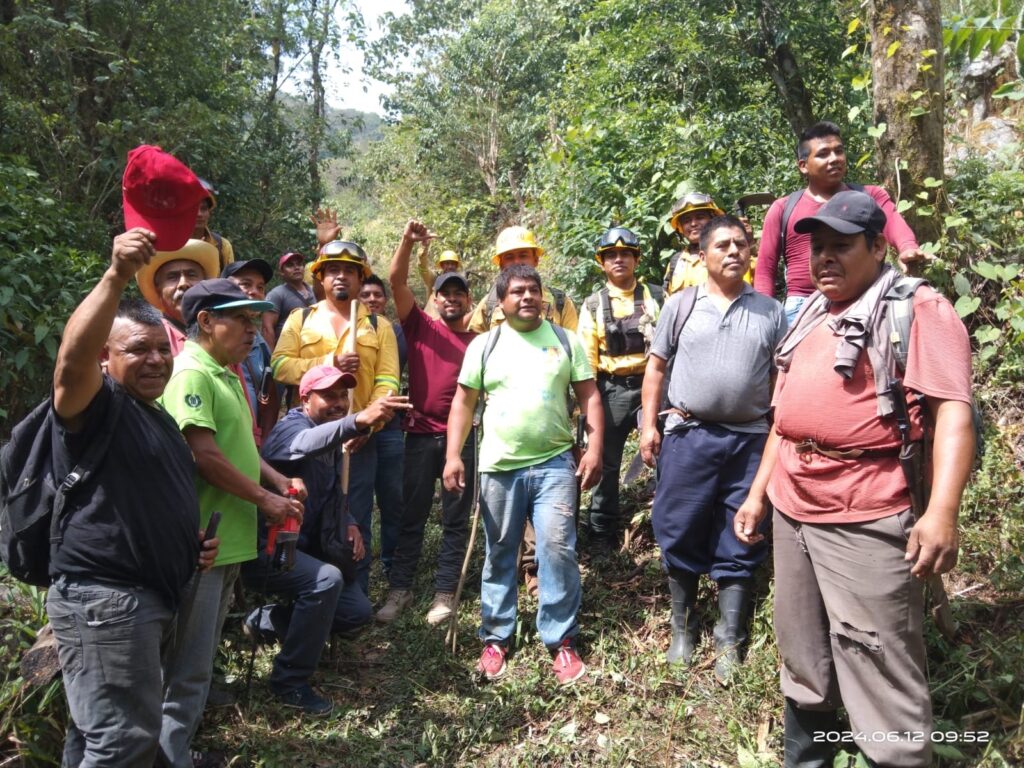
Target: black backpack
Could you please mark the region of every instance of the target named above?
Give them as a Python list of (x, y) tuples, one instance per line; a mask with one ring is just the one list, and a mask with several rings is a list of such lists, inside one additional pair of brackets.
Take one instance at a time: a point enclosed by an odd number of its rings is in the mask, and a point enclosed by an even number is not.
[(52, 438), (55, 418), (50, 397), (44, 400), (13, 429), (10, 441), (0, 449), (0, 556), (12, 575), (20, 581), (42, 587), (50, 585), (49, 569), (51, 549), (62, 541), (61, 524), (69, 498), (79, 489), (89, 484), (106, 453), (117, 426), (126, 395), (120, 387), (114, 387), (109, 411), (102, 427), (74, 468), (63, 478), (54, 478)]

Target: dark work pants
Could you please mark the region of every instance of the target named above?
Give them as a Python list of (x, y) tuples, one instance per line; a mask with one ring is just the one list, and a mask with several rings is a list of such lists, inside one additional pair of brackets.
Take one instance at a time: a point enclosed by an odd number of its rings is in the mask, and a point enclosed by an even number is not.
[[(445, 434), (418, 434), (410, 433), (406, 435), (404, 475), (404, 513), (392, 565), (389, 582), (392, 589), (407, 590), (412, 588), (418, 563), (421, 555), (425, 528), (433, 503), (435, 487), (444, 470), (447, 440)], [(442, 539), (438, 559), (435, 584), (437, 592), (455, 593), (466, 548), (471, 508), (473, 502), (475, 475), (475, 436), (471, 433), (462, 451), (461, 456), (465, 467), (466, 489), (461, 495), (441, 489), (441, 513)]]
[[(692, 428), (667, 433), (664, 437), (658, 462), (659, 476), (652, 511), (652, 523), (665, 566), (671, 570), (681, 570), (695, 574), (709, 573), (712, 579), (750, 577), (769, 552), (765, 542), (749, 547), (739, 542), (732, 530), (736, 511), (746, 498), (757, 470), (766, 440), (767, 434), (733, 432), (718, 425), (700, 425)], [(771, 526), (767, 516), (759, 530), (763, 533)]]
[[(368, 598), (357, 583), (345, 584), (340, 571), (334, 566), (323, 562), (301, 551), (296, 551), (294, 568), (289, 571), (269, 570), (270, 560), (262, 551), (257, 559), (244, 563), (241, 570), (243, 582), (249, 589), (258, 589), (293, 601), (289, 612), (282, 607), (268, 606), (257, 612), (261, 630), (272, 629), (278, 636), (282, 648), (275, 658), (270, 680), (271, 689), (278, 693), (284, 693), (308, 683), (314, 672), (322, 651), (331, 632), (346, 632), (366, 624), (372, 619), (372, 607)], [(287, 620), (274, 621), (279, 616)]]
[(380, 560), (386, 572), (391, 566), (401, 527), (403, 515), (403, 490), (401, 481), (396, 479), (403, 477), (404, 435), (402, 429), (383, 429), (374, 436), (377, 454), (375, 477), (375, 490), (376, 502), (380, 517), (381, 545)]
[(629, 435), (637, 426), (636, 418), (641, 404), (641, 389), (628, 387), (623, 383), (598, 376), (598, 387), (601, 397), (604, 415), (602, 480), (593, 491), (590, 504), (589, 523), (591, 532), (597, 536), (610, 537), (617, 536), (623, 525), (621, 518), (619, 500), (620, 474), (624, 445)]

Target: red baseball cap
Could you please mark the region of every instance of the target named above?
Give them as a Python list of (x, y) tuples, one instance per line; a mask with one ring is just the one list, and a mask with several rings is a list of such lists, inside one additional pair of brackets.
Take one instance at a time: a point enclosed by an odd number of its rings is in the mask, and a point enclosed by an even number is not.
[(327, 389), (340, 380), (347, 389), (355, 386), (355, 377), (350, 373), (343, 372), (333, 366), (325, 365), (320, 365), (312, 368), (305, 373), (300, 380), (299, 389), (300, 397), (305, 397), (312, 391)]
[(200, 202), (209, 194), (195, 174), (185, 164), (153, 145), (141, 145), (129, 152), (122, 183), (125, 228), (142, 227), (153, 231), (157, 237), (155, 246), (158, 251), (174, 251), (183, 247), (194, 230)]
[(304, 262), (305, 262), (305, 258), (302, 253), (294, 252), (287, 252), (280, 256), (279, 261), (279, 268), (284, 266), (287, 262), (296, 258)]

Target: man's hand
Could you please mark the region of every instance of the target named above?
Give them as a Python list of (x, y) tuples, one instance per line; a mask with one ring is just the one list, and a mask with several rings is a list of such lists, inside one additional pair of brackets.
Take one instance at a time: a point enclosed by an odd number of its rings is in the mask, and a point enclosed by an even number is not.
[(435, 239), (438, 235), (431, 233), (425, 225), (416, 220), (409, 220), (403, 233), (403, 239), (415, 243), (423, 243), (426, 245), (430, 240)]
[(734, 534), (741, 543), (751, 546), (760, 542), (765, 538), (757, 530), (765, 515), (767, 510), (763, 500), (755, 499), (748, 497), (737, 511), (734, 520)]
[(322, 209), (318, 208), (310, 218), (316, 229), (317, 238), (319, 246), (322, 246), (337, 239), (341, 233), (341, 227), (338, 223), (337, 216), (337, 210), (333, 210), (329, 208)]
[(351, 455), (356, 453), (363, 448), (369, 439), (370, 435), (365, 435), (361, 436), (358, 436), (349, 440), (344, 443), (344, 450)]
[(136, 227), (114, 238), (113, 242), (111, 260), (111, 268), (122, 281), (128, 282), (142, 266), (148, 263), (156, 252), (154, 244), (156, 237), (155, 233), (142, 228)]
[(581, 478), (580, 487), (581, 492), (591, 489), (600, 482), (602, 475), (602, 458), (599, 446), (590, 446), (581, 458), (575, 476)]
[(909, 248), (899, 253), (898, 260), (899, 267), (904, 274), (908, 274), (923, 265), (929, 258), (927, 254), (919, 248)]
[(301, 523), (303, 515), (303, 504), (296, 499), (286, 497), (267, 491), (264, 500), (259, 506), (269, 524), (280, 524), (288, 517), (294, 517)]
[(198, 562), (198, 567), (199, 571), (206, 571), (213, 567), (219, 549), (220, 539), (216, 536), (204, 542), (205, 530), (199, 530), (199, 538), (201, 545)]
[(359, 358), (357, 353), (334, 354), (334, 366), (339, 370), (345, 373), (356, 374), (359, 368)]
[(412, 410), (412, 406), (407, 396), (388, 395), (373, 402), (356, 414), (356, 426), (364, 430), (378, 424), (384, 424), (392, 420), (396, 411)]
[(907, 545), (905, 560), (915, 563), (911, 570), (912, 575), (920, 579), (924, 579), (934, 574), (941, 574), (949, 571), (957, 564), (959, 544), (959, 537), (955, 520), (946, 516), (930, 515), (926, 512), (912, 528)]
[(451, 492), (461, 494), (465, 489), (465, 469), (464, 464), (461, 458), (451, 458), (446, 461), (443, 473), (443, 481), (445, 489)]
[(296, 491), (296, 497), (300, 501), (304, 502), (308, 497), (308, 492), (303, 479), (301, 478), (288, 478), (288, 484), (285, 490), (286, 495), (289, 489)]
[(660, 455), (661, 440), (661, 436), (656, 427), (644, 427), (641, 436), (639, 447), (642, 460), (649, 467), (656, 468), (658, 456)]
[(365, 555), (365, 546), (358, 525), (349, 525), (347, 528), (349, 542), (353, 545), (353, 559), (357, 562), (362, 560)]

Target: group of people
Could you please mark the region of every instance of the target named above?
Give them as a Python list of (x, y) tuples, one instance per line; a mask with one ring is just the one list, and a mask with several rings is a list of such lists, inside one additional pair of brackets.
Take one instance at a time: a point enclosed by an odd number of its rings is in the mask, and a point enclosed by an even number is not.
[[(434, 235), (421, 221), (408, 221), (384, 279), (375, 276), (363, 247), (343, 239), (332, 212), (316, 213), (317, 255), (309, 266), (299, 251), (279, 257), (280, 285), (265, 296), (274, 269), (262, 259), (237, 260), (227, 241), (206, 228), (213, 192), (182, 173), (180, 194), (202, 202), (191, 240), (165, 251), (167, 222), (136, 202), (131, 179), (167, 176), (177, 161), (151, 147), (133, 151), (125, 177), (126, 233), (115, 238), (110, 268), (68, 322), (53, 379), (62, 466), (71, 466), (97, 431), (113, 420), (118, 428), (94, 486), (75, 500), (62, 544), (52, 554), (49, 605), (72, 716), (65, 752), (66, 765), (199, 765), (191, 746), (209, 691), (214, 657), (236, 580), (282, 600), (249, 613), (244, 627), (256, 642), (280, 643), (268, 685), (279, 702), (321, 715), (333, 706), (309, 684), (329, 636), (353, 634), (375, 618), (369, 596), (374, 498), (380, 511), (380, 557), (389, 592), (375, 619), (385, 625), (408, 610), (439, 480), (441, 537), (428, 624), (452, 618), (474, 501), (478, 501), (485, 536), (478, 673), (490, 681), (506, 675), (515, 632), (520, 580), (537, 601), (536, 625), (560, 686), (585, 678), (578, 616), (582, 593), (576, 529), (582, 525), (593, 562), (617, 550), (624, 527), (618, 496), (624, 445), (636, 429), (643, 461), (658, 471), (651, 519), (672, 597), (668, 664), (689, 666), (701, 647), (698, 586), (702, 573), (717, 583), (718, 615), (713, 634), (716, 678), (728, 686), (742, 662), (758, 567), (774, 550), (776, 631), (782, 659), (786, 766), (828, 766), (839, 706), (845, 706), (853, 732), (898, 734), (896, 738), (856, 742), (877, 765), (927, 765), (931, 719), (923, 639), (923, 578), (952, 569), (957, 557), (957, 510), (973, 457), (969, 338), (947, 300), (886, 262), (889, 244), (905, 266), (921, 258), (915, 239), (883, 190), (844, 183), (846, 163), (839, 129), (821, 122), (799, 136), (796, 162), (808, 186), (770, 207), (757, 249), (747, 222), (724, 214), (709, 195), (691, 193), (676, 203), (669, 220), (683, 243), (659, 287), (636, 278), (642, 251), (632, 230), (615, 226), (599, 236), (594, 255), (606, 282), (579, 306), (536, 271), (544, 252), (531, 230), (514, 225), (499, 233), (492, 259), (499, 272), (477, 303), (458, 254), (444, 250), (432, 275), (421, 257)], [(928, 436), (931, 446), (931, 499), (915, 519), (900, 461), (901, 449)], [(416, 247), (429, 298), (421, 307), (409, 282)], [(903, 339), (887, 325), (897, 305), (913, 319)], [(777, 268), (785, 263), (786, 305), (774, 299)], [(295, 531), (296, 551), (284, 559), (278, 553), (284, 531)], [(145, 301), (121, 298), (133, 276)], [(893, 403), (896, 380), (906, 387), (907, 403)], [(581, 494), (592, 489), (588, 511), (580, 515)], [(396, 320), (384, 317), (389, 287)]]

